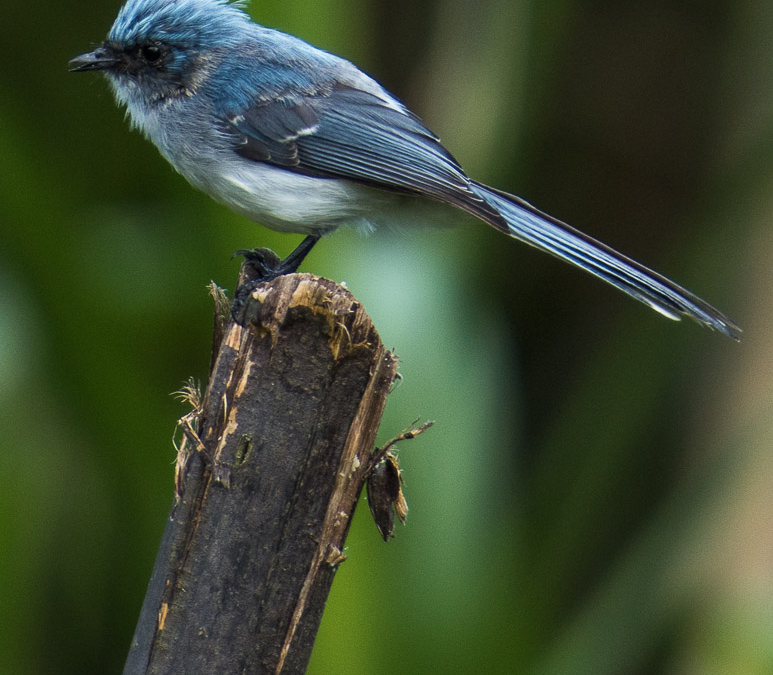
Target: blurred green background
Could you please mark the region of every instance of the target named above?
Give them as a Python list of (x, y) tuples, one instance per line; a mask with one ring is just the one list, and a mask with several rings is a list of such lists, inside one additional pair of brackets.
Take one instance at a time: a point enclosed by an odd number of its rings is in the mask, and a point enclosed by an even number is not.
[[(724, 310), (745, 329), (740, 345), (691, 324), (677, 325), (574, 269), (480, 226), (360, 234), (344, 230), (320, 243), (303, 268), (349, 284), (401, 361), (403, 380), (391, 398), (379, 437), (386, 440), (418, 417), (438, 424), (400, 451), (411, 515), (390, 544), (382, 543), (365, 507), (359, 509), (308, 671), (315, 675), (518, 673), (522, 675), (773, 674), (773, 148), (773, 4), (764, 0), (655, 0), (477, 0), (263, 0), (251, 6), (253, 17), (355, 61), (418, 112), (474, 177), (519, 194), (682, 283)], [(0, 674), (115, 673), (121, 670), (172, 497), (173, 429), (186, 408), (170, 396), (189, 377), (207, 375), (212, 310), (204, 286), (212, 279), (231, 289), (239, 266), (229, 255), (239, 248), (268, 245), (284, 255), (300, 240), (247, 223), (189, 187), (139, 134), (129, 132), (101, 77), (67, 73), (67, 60), (102, 41), (118, 9), (118, 2), (10, 3), (0, 23), (0, 475)]]

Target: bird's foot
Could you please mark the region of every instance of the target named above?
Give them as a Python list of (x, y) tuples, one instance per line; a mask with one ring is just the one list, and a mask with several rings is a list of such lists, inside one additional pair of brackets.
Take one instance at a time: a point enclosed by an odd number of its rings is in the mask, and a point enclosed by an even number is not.
[(296, 269), (287, 269), (284, 264), (285, 260), (280, 259), (273, 251), (267, 248), (259, 248), (250, 250), (239, 250), (234, 253), (233, 257), (240, 256), (244, 256), (247, 276), (246, 282), (258, 282), (269, 281), (288, 273), (294, 272)]
[(289, 272), (283, 270), (283, 261), (272, 250), (265, 248), (235, 251), (234, 256), (242, 255), (245, 260), (240, 277), (240, 282), (234, 293), (234, 297), (231, 307), (231, 316), (236, 323), (243, 326), (246, 324), (245, 307), (249, 297), (260, 284), (274, 279)]
[(234, 321), (240, 325), (245, 325), (244, 307), (248, 298), (259, 284), (296, 271), (303, 260), (320, 237), (309, 234), (299, 246), (284, 259), (280, 259), (272, 250), (265, 248), (235, 251), (234, 256), (241, 255), (246, 259), (243, 268), (244, 273), (234, 294), (231, 312)]

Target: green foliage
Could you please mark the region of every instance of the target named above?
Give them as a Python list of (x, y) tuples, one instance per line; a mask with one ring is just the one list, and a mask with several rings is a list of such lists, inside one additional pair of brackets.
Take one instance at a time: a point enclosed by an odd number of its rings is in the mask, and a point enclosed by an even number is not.
[[(700, 672), (756, 675), (773, 671), (771, 455), (771, 198), (773, 183), (773, 106), (766, 83), (773, 58), (763, 3), (624, 3), (483, 0), (471, 13), (469, 1), (264, 0), (250, 8), (255, 18), (354, 59), (419, 113), (476, 177), (517, 193), (669, 275), (725, 310), (747, 330), (740, 346), (692, 325), (675, 325), (594, 281), (480, 226), (377, 233), (367, 239), (347, 230), (322, 241), (304, 268), (348, 283), (400, 359), (404, 380), (393, 394), (381, 431), (386, 440), (418, 417), (436, 420), (435, 428), (400, 448), (410, 515), (387, 545), (360, 507), (324, 619), (309, 673), (346, 675), (510, 673), (542, 675)], [(172, 495), (172, 431), (185, 409), (170, 396), (190, 375), (204, 379), (209, 359), (211, 308), (205, 287), (210, 279), (232, 287), (238, 267), (230, 252), (261, 244), (287, 253), (299, 240), (246, 223), (187, 186), (137, 133), (130, 134), (103, 81), (67, 74), (66, 61), (104, 37), (119, 5), (78, 0), (65, 4), (17, 3), (5, 8), (0, 28), (6, 55), (0, 76), (0, 451), (0, 674), (120, 673)]]

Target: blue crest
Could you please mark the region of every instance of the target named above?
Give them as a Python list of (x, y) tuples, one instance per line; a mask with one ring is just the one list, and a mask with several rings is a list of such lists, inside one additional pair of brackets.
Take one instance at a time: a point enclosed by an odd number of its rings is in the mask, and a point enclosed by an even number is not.
[(196, 48), (200, 46), (227, 46), (237, 41), (239, 30), (252, 21), (243, 9), (246, 4), (245, 0), (230, 2), (226, 0), (128, 0), (121, 9), (108, 35), (108, 40), (118, 43), (131, 44), (153, 41), (184, 44), (188, 48)]

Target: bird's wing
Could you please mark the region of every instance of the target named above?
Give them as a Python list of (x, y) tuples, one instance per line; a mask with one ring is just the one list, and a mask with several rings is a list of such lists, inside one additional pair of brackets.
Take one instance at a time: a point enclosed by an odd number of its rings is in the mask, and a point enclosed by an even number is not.
[(473, 183), (430, 131), (395, 100), (353, 87), (338, 84), (325, 91), (301, 94), (296, 89), (286, 94), (262, 92), (262, 97), (250, 106), (220, 111), (234, 140), (234, 151), (249, 160), (271, 164), (287, 170), (323, 178), (343, 178), (382, 188), (425, 195), (456, 206), (479, 217), (501, 231), (565, 260), (603, 279), (671, 318), (688, 315), (736, 339), (740, 331), (727, 317), (684, 289), (599, 242), (537, 210), (519, 198)]
[(338, 83), (329, 92), (313, 95), (290, 94), (260, 101), (243, 110), (225, 110), (223, 114), (235, 139), (235, 152), (250, 160), (272, 164), (287, 170), (322, 178), (344, 178), (380, 188), (425, 195), (457, 206), (489, 221), (502, 219), (471, 187), (470, 181), (459, 165), (421, 121), (393, 99), (384, 99), (372, 93)]

